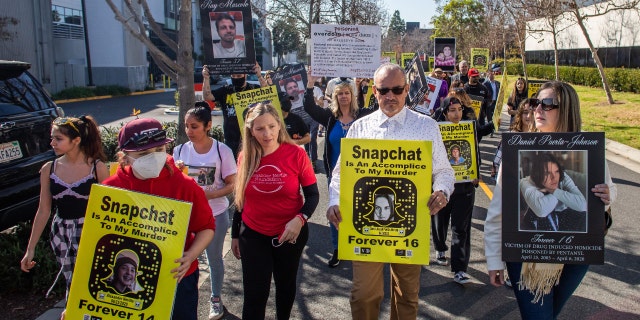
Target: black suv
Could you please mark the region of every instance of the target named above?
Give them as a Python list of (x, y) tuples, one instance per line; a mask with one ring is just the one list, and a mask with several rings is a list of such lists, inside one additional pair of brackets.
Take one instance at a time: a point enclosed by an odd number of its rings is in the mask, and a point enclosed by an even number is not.
[(30, 64), (24, 62), (0, 60), (0, 231), (13, 226), (19, 222), (32, 219), (37, 210), (40, 190), (40, 176), (39, 171), (43, 164), (55, 158), (55, 154), (50, 146), (50, 133), (52, 120), (63, 115), (62, 109), (57, 106), (42, 86), (28, 71)]

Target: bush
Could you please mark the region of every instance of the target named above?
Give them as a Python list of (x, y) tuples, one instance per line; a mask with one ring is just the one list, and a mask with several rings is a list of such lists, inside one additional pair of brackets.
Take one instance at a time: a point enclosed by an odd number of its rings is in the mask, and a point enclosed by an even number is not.
[[(45, 291), (50, 287), (59, 271), (59, 267), (48, 240), (48, 232), (50, 229), (50, 221), (47, 225), (36, 247), (33, 261), (37, 262), (36, 266), (28, 273), (23, 272), (20, 268), (20, 262), (25, 252), (29, 239), (31, 231), (31, 224), (27, 222), (18, 225), (7, 233), (0, 233), (0, 281), (3, 285), (0, 288), (0, 293), (25, 292), (33, 290), (40, 292)], [(55, 293), (65, 292), (65, 278), (61, 276), (54, 289)]]
[(85, 98), (97, 96), (119, 96), (128, 95), (132, 92), (129, 88), (115, 85), (109, 86), (98, 86), (94, 88), (86, 87), (73, 87), (65, 89), (57, 93), (52, 95), (54, 100), (72, 99), (81, 98)]
[(129, 88), (120, 86), (112, 85), (110, 86), (99, 86), (95, 88), (95, 92), (96, 96), (109, 96), (107, 95), (115, 96), (119, 96), (128, 95), (132, 92)]

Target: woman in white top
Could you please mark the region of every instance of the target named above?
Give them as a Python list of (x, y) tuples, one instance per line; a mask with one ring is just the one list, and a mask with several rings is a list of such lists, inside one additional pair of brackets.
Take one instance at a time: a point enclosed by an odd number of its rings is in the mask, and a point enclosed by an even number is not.
[[(539, 269), (549, 270), (549, 266), (557, 268), (558, 273), (541, 273), (535, 268), (531, 268), (531, 263), (507, 262), (507, 269), (519, 307), (520, 313), (523, 319), (556, 319), (564, 305), (579, 285), (588, 270), (589, 265), (564, 264), (543, 264), (535, 263)], [(536, 132), (581, 132), (580, 103), (575, 89), (568, 84), (557, 81), (551, 81), (542, 85), (537, 94), (537, 99), (531, 101), (530, 105), (533, 109)], [(504, 264), (502, 256), (502, 166), (503, 162), (499, 169), (493, 198), (489, 206), (485, 223), (485, 254), (487, 261), (487, 266), (491, 284), (498, 287), (504, 285)], [(604, 182), (593, 186), (590, 191), (603, 202), (606, 210), (616, 198), (617, 188), (613, 183), (605, 161), (605, 173)], [(520, 283), (521, 276), (526, 273), (529, 278), (536, 278), (547, 281)]]
[(237, 169), (234, 157), (231, 148), (207, 135), (212, 127), (211, 110), (208, 104), (203, 102), (196, 102), (195, 107), (189, 110), (185, 116), (185, 128), (189, 141), (174, 148), (173, 155), (177, 165), (181, 168), (187, 165), (189, 173), (204, 190), (215, 219), (215, 231), (213, 240), (206, 249), (210, 268), (212, 292), (209, 319), (219, 319), (225, 314), (221, 298), (221, 293), (224, 276), (224, 268), (222, 252), (225, 237), (230, 224), (228, 211), (229, 203), (227, 197), (233, 190), (235, 182)]

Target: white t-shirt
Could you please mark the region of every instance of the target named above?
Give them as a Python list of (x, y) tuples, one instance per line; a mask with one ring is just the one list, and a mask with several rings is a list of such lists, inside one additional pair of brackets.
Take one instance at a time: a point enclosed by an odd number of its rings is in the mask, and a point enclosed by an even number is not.
[[(205, 154), (200, 154), (196, 152), (191, 141), (175, 147), (173, 151), (173, 156), (175, 160), (182, 160), (189, 169), (188, 175), (192, 177), (205, 190), (216, 190), (225, 186), (224, 178), (237, 173), (237, 169), (234, 157), (230, 148), (224, 144), (213, 139), (213, 144), (209, 151)], [(228, 208), (229, 202), (226, 196), (207, 200), (215, 216), (221, 214)]]
[(213, 57), (217, 59), (218, 58), (242, 58), (246, 57), (244, 41), (236, 39), (234, 42), (234, 47), (231, 49), (223, 48), (220, 43), (214, 43), (212, 48), (213, 50)]

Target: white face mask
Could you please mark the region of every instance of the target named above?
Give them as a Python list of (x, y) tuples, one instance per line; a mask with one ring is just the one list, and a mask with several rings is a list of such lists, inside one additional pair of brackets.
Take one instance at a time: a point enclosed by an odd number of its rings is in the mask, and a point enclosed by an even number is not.
[(158, 177), (160, 173), (166, 162), (166, 152), (162, 151), (163, 152), (154, 152), (143, 156), (139, 158), (135, 159), (131, 165), (132, 169), (136, 176), (144, 180)]

